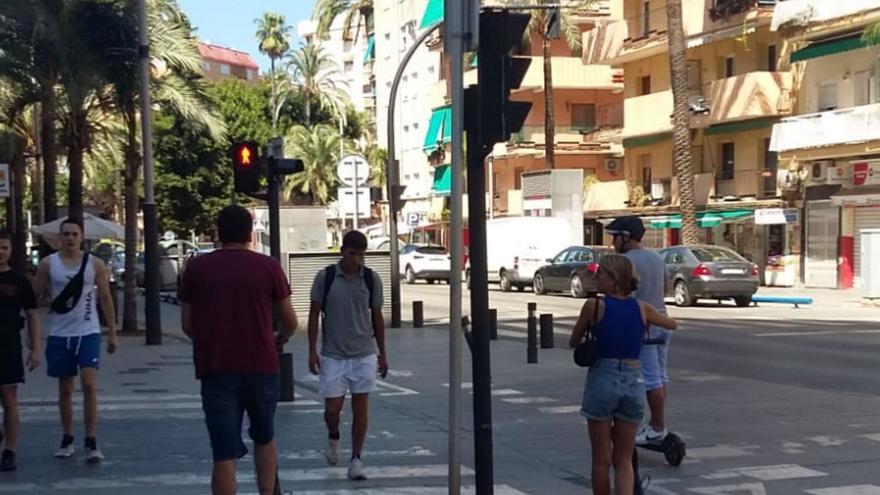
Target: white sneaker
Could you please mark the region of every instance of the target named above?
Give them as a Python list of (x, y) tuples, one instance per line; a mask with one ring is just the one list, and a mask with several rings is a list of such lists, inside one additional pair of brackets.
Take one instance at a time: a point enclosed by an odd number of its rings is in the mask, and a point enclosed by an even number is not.
[(350, 480), (366, 480), (367, 478), (364, 468), (364, 464), (361, 459), (356, 457), (351, 460), (347, 475)]
[(329, 439), (327, 448), (325, 452), (325, 457), (328, 464), (334, 466), (338, 464), (340, 457), (340, 439)]
[(104, 456), (98, 447), (94, 449), (87, 449), (88, 454), (86, 459), (87, 463), (94, 464), (98, 464), (104, 460)]
[(642, 445), (662, 442), (668, 434), (668, 432), (665, 428), (661, 431), (654, 430), (653, 427), (647, 426), (639, 433), (636, 439), (636, 445)]
[(74, 443), (72, 437), (67, 444), (63, 439), (61, 445), (54, 453), (54, 457), (62, 459), (69, 458), (73, 456), (75, 452), (75, 448)]

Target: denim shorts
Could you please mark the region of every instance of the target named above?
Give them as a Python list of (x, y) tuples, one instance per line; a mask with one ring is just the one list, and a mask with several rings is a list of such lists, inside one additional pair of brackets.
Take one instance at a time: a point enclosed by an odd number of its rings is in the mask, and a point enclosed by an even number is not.
[(615, 419), (639, 424), (643, 419), (645, 411), (645, 395), (644, 380), (640, 369), (616, 359), (601, 359), (589, 369), (582, 399), (581, 414), (589, 420), (608, 421)]
[(280, 393), (280, 380), (278, 374), (254, 373), (216, 373), (204, 376), (201, 381), (202, 405), (210, 438), (214, 462), (237, 459), (243, 457), (248, 451), (242, 440), (242, 424), (244, 413), (247, 412), (250, 426), (248, 431), (250, 437), (256, 445), (265, 445), (274, 439), (274, 416)]
[(47, 372), (50, 377), (65, 378), (76, 376), (80, 368), (99, 368), (101, 345), (101, 336), (98, 332), (89, 335), (73, 337), (49, 336), (47, 340), (45, 353), (47, 366)]
[(650, 331), (651, 338), (664, 338), (664, 344), (660, 345), (643, 345), (641, 350), (640, 359), (642, 371), (645, 381), (645, 390), (651, 391), (662, 387), (669, 382), (667, 365), (669, 344), (672, 336), (672, 332), (661, 328), (652, 327)]

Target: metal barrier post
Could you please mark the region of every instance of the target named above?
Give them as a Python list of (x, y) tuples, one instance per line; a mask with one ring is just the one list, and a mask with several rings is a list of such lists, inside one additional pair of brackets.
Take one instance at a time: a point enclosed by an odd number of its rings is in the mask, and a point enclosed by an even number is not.
[(554, 348), (553, 314), (540, 314), (540, 340), (542, 349), (550, 349)]
[(537, 308), (537, 303), (528, 303), (527, 332), (527, 363), (532, 364), (538, 362), (537, 335), (537, 323), (535, 315)]
[(423, 301), (413, 301), (412, 306), (412, 319), (414, 328), (421, 328), (424, 326), (423, 309)]
[(489, 336), (490, 340), (497, 340), (498, 336), (497, 309), (489, 309)]

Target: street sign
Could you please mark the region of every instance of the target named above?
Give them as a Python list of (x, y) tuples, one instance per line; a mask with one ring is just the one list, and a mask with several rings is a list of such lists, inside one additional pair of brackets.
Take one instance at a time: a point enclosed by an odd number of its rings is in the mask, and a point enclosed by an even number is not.
[(755, 217), (755, 224), (762, 225), (795, 224), (799, 222), (799, 210), (795, 208), (768, 208), (764, 209), (757, 209), (754, 211)]
[(405, 216), (405, 221), (407, 226), (414, 227), (418, 226), (420, 222), (420, 217), (419, 213), (415, 212), (408, 212)]
[[(355, 187), (338, 187), (338, 201), (340, 217), (345, 218), (354, 217), (356, 208), (355, 205)], [(369, 188), (357, 188), (357, 216), (361, 218), (370, 218), (370, 205)]]
[(9, 164), (0, 164), (0, 197), (7, 198), (11, 196), (10, 173)]
[(359, 155), (348, 155), (342, 158), (337, 166), (337, 174), (340, 180), (344, 185), (352, 187), (365, 185), (369, 177), (369, 165), (365, 158)]

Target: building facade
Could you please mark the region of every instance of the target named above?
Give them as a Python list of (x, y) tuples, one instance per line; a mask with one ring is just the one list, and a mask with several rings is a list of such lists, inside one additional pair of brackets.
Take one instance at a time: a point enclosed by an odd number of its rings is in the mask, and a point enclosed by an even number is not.
[[(366, 111), (366, 96), (364, 84), (365, 76), (364, 67), (372, 59), (370, 51), (373, 47), (369, 25), (353, 25), (348, 37), (344, 37), (343, 26), (345, 16), (341, 15), (336, 17), (330, 28), (327, 38), (320, 40), (321, 47), (330, 58), (336, 62), (338, 71), (334, 83), (347, 94), (352, 105), (358, 111)], [(317, 23), (311, 19), (297, 23), (297, 30), (300, 37), (307, 41), (314, 40)]]
[[(788, 42), (771, 28), (775, 0), (682, 0), (682, 18), (687, 47), (692, 162), (701, 241), (708, 243), (730, 242), (743, 255), (762, 267), (766, 284), (793, 285), (798, 281), (802, 228), (798, 215), (777, 215), (792, 204), (783, 197), (777, 154), (770, 146), (772, 126), (793, 112), (794, 77), (787, 61)], [(621, 138), (625, 156), (623, 169), (628, 185), (629, 201), (626, 210), (598, 212), (599, 219), (625, 213), (642, 215), (651, 228), (650, 243), (657, 247), (678, 243), (680, 222), (678, 186), (673, 169), (672, 116), (673, 109), (665, 0), (623, 0), (623, 18), (599, 27), (585, 37), (585, 57), (589, 62), (606, 63), (624, 70), (624, 125)]]
[(205, 78), (212, 81), (216, 81), (233, 78), (240, 79), (249, 83), (256, 83), (259, 78), (259, 66), (249, 53), (222, 46), (199, 42), (198, 46), (202, 61), (202, 68)]
[(848, 288), (862, 286), (861, 229), (880, 228), (880, 98), (878, 94), (878, 40), (863, 39), (864, 30), (880, 21), (880, 0), (850, 0), (846, 2), (832, 2), (816, 0), (790, 0), (776, 5), (771, 28), (793, 44), (789, 57), (799, 85), (795, 105), (796, 115), (784, 119), (773, 126), (771, 149), (779, 154), (780, 164), (790, 171), (789, 184), (804, 206), (805, 230), (804, 282), (807, 286)]

